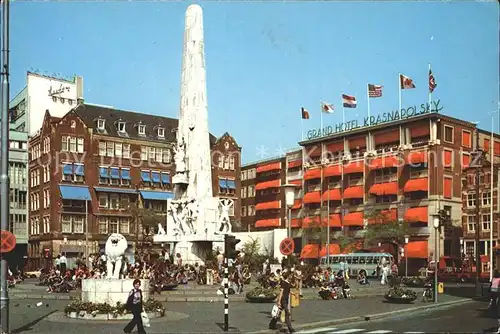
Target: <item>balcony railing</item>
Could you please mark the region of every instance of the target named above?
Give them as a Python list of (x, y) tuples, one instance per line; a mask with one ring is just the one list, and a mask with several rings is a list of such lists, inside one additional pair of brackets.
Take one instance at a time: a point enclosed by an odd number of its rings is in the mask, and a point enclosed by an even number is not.
[(426, 169), (424, 170), (414, 170), (410, 171), (410, 179), (415, 179), (428, 177), (428, 170)]
[(430, 228), (428, 227), (409, 227), (408, 230), (409, 234), (414, 236), (419, 235), (419, 236), (428, 235), (430, 234)]
[(321, 184), (313, 184), (315, 185), (310, 185), (307, 187), (307, 191), (310, 192), (320, 191), (321, 189)]
[(381, 175), (375, 176), (374, 181), (375, 184), (379, 184), (384, 183), (393, 182), (397, 181), (397, 174), (390, 174), (386, 175)]
[(362, 178), (358, 178), (354, 179), (349, 179), (348, 183), (349, 187), (358, 186), (364, 185), (364, 179)]
[(298, 170), (300, 171), (287, 172), (287, 180), (290, 181), (300, 179), (303, 177), (303, 173), (302, 170)]

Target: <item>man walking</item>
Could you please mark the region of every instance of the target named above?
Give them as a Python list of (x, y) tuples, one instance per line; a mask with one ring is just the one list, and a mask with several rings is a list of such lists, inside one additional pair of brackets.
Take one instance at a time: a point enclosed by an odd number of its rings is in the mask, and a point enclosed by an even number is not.
[[(277, 299), (277, 304), (281, 311), (281, 312), (285, 311), (285, 318), (289, 333), (296, 332), (292, 327), (291, 322), (290, 303), (289, 305), (290, 298), (290, 294), (291, 286), (289, 279), (290, 274), (288, 271), (283, 273), (281, 282), (280, 284), (281, 288), (280, 293)], [(269, 325), (269, 329), (274, 330), (276, 329), (276, 325), (279, 317), (279, 314), (277, 317), (273, 317)]]

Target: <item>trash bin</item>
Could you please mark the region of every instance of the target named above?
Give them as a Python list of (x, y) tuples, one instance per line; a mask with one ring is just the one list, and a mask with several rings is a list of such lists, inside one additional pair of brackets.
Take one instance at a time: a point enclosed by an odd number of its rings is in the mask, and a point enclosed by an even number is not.
[(439, 282), (438, 285), (438, 294), (443, 294), (444, 292), (444, 284), (443, 282)]

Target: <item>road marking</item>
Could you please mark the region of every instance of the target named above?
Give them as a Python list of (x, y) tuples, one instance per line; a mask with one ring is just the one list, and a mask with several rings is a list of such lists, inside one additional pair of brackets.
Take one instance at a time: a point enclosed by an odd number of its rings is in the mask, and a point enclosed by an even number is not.
[(333, 332), (329, 332), (329, 334), (343, 334), (354, 333), (364, 331), (364, 329), (347, 329), (345, 330), (337, 331)]
[(392, 333), (392, 331), (388, 330), (378, 330), (374, 331), (366, 332), (366, 334), (379, 334)]
[(404, 332), (404, 334), (425, 334), (425, 332), (415, 332), (412, 331), (408, 332)]
[(318, 328), (310, 330), (306, 330), (297, 332), (297, 334), (312, 334), (324, 332), (336, 330), (338, 328), (330, 327), (321, 327), (323, 328)]

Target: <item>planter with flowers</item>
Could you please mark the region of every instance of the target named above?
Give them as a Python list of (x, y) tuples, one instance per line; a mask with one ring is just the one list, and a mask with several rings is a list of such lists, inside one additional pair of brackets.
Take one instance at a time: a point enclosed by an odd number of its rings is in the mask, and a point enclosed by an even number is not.
[[(119, 303), (115, 306), (112, 306), (106, 303), (98, 303), (100, 304), (78, 301), (74, 301), (65, 307), (64, 312), (68, 318), (86, 320), (128, 320), (132, 319), (132, 314), (126, 309), (125, 304)], [(150, 319), (162, 317), (165, 315), (165, 307), (159, 302), (153, 299), (150, 299), (143, 303), (144, 309)]]
[(275, 290), (271, 288), (267, 288), (257, 287), (247, 293), (246, 296), (246, 300), (247, 302), (256, 303), (271, 303), (275, 301), (277, 297), (277, 294)]
[(385, 298), (388, 302), (397, 303), (411, 303), (417, 299), (417, 294), (415, 291), (408, 289), (402, 288), (399, 286), (394, 286), (389, 289), (389, 291), (385, 294)]

